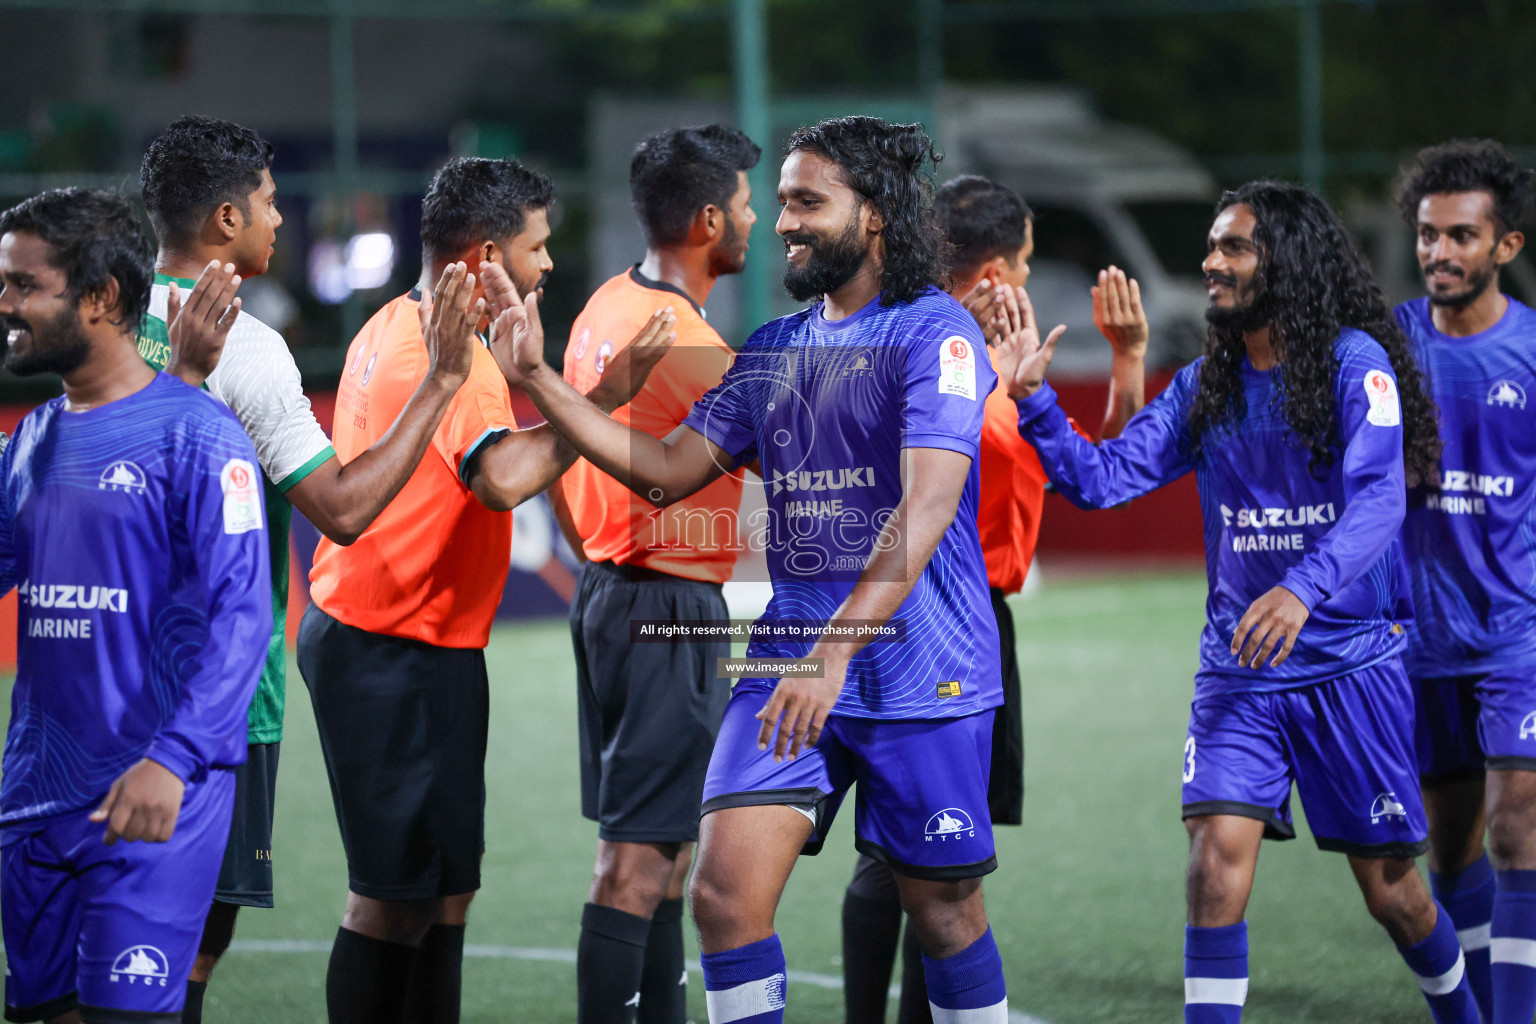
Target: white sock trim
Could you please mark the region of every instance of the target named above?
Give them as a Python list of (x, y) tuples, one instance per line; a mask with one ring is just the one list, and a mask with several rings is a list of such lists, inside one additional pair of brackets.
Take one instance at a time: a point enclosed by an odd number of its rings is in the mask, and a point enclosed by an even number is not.
[(934, 1024), (1008, 1024), (1008, 1003), (1006, 997), (1002, 1001), (987, 1007), (967, 1009), (953, 1009), (940, 1007), (930, 1001), (930, 1009)]
[(1448, 971), (1437, 977), (1416, 976), (1420, 989), (1429, 997), (1444, 996), (1455, 990), (1461, 983), (1465, 973), (1465, 960), (1463, 952), (1459, 950), (1455, 963)]
[(763, 1013), (785, 1009), (786, 974), (779, 973), (768, 978), (748, 982), (727, 989), (706, 990), (705, 997), (710, 1024), (725, 1024)]
[(1249, 985), (1249, 978), (1225, 978), (1185, 977), (1185, 1004), (1223, 1004), (1240, 1006), (1244, 1005)]
[(1491, 941), (1491, 922), (1482, 925), (1460, 930), (1456, 932), (1458, 940), (1463, 950), (1467, 952), (1478, 951), (1489, 948)]
[(1507, 963), (1536, 968), (1536, 940), (1504, 937), (1493, 937), (1490, 942), (1491, 958), (1492, 963)]

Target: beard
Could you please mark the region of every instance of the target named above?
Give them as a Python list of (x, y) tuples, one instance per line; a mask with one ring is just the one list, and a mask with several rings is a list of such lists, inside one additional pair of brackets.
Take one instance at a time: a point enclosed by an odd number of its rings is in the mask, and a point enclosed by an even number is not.
[(1466, 285), (1464, 290), (1455, 294), (1438, 293), (1431, 289), (1428, 293), (1429, 302), (1433, 305), (1455, 309), (1463, 308), (1471, 304), (1481, 297), (1493, 283), (1497, 274), (1497, 265), (1490, 261), (1477, 269), (1465, 270), (1441, 263), (1432, 264), (1422, 269), (1426, 276), (1437, 270), (1447, 270), (1453, 273), (1461, 273)]
[(725, 218), (725, 230), (720, 241), (710, 253), (710, 272), (715, 277), (741, 273), (745, 266), (747, 248), (731, 216)]
[[(1255, 275), (1250, 284), (1248, 294), (1239, 298), (1239, 303), (1231, 307), (1222, 307), (1213, 302), (1207, 305), (1204, 316), (1208, 324), (1219, 331), (1255, 332), (1268, 325), (1272, 319), (1267, 290), (1259, 276)], [(1207, 276), (1226, 285), (1237, 295), (1235, 278), (1216, 274)]]
[(805, 302), (839, 289), (856, 275), (870, 254), (860, 238), (862, 231), (858, 218), (854, 216), (839, 237), (828, 241), (808, 232), (783, 236), (786, 243), (803, 244), (810, 246), (804, 267), (787, 266), (783, 278), (784, 289), (798, 302)]
[(19, 351), (14, 346), (6, 353), (5, 368), (18, 376), (29, 376), (44, 373), (67, 374), (79, 367), (90, 356), (91, 344), (81, 328), (77, 309), (70, 306), (51, 319), (33, 326), (18, 318), (5, 318), (3, 327), (8, 337), (11, 330), (23, 330), (30, 334), (30, 345), (26, 351)]

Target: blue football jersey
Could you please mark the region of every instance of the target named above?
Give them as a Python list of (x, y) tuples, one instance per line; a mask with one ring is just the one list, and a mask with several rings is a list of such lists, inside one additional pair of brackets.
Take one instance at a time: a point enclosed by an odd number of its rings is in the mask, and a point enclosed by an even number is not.
[(1536, 670), (1536, 424), (1527, 398), (1536, 394), (1536, 311), (1512, 299), (1499, 323), (1474, 337), (1449, 337), (1435, 329), (1427, 297), (1399, 306), (1397, 311), (1439, 409), (1443, 450), (1438, 479), (1412, 491), (1403, 532), (1416, 614), (1406, 660), (1414, 677), (1442, 677), (1520, 667)]
[[(1169, 387), (1130, 421), (1120, 438), (1094, 446), (1072, 431), (1049, 386), (1019, 404), (1021, 434), (1035, 446), (1055, 486), (1081, 508), (1118, 505), (1195, 470), (1201, 502), (1209, 588), (1195, 694), (1291, 688), (1357, 671), (1401, 651), (1411, 608), (1399, 534), (1406, 503), (1401, 416), (1395, 376), (1384, 349), (1365, 333), (1346, 329), (1334, 345), (1340, 366), (1334, 391), (1341, 451), (1320, 478), (1310, 470), (1310, 454), (1284, 422), (1279, 403), (1280, 371), (1257, 372), (1244, 360), (1245, 417), (1238, 423), (1207, 433), (1198, 462), (1189, 453), (1189, 414), (1197, 393), (1201, 359), (1180, 370)], [(1278, 584), (1292, 591), (1311, 611), (1289, 658), (1280, 667), (1243, 668), (1229, 649), (1238, 623), (1252, 602)]]
[[(838, 322), (824, 319), (821, 305), (769, 323), (754, 333), (718, 386), (699, 399), (685, 422), (743, 465), (759, 458), (769, 505), (766, 521), (746, 523), (747, 542), (766, 549), (774, 595), (747, 650), (748, 657), (803, 657), (855, 584), (902, 495), (902, 451), (908, 448), (937, 448), (965, 454), (972, 460), (959, 508), (927, 566), (891, 620), (893, 640), (870, 643), (852, 661), (834, 714), (889, 719), (960, 717), (995, 706), (1002, 700), (997, 633), (976, 521), (979, 487), (978, 450), (984, 403), (996, 381), (978, 325), (953, 297), (932, 288), (912, 302), (883, 307), (877, 300)], [(794, 624), (803, 624), (804, 637), (787, 634)]]
[(0, 460), (0, 592), (19, 591), (18, 666), (0, 781), (0, 826), (31, 822), (95, 807), (117, 776), (144, 756), (153, 758), (186, 781), (200, 781), (210, 769), (244, 762), (246, 713), (266, 655), (271, 625), (270, 581), (259, 469), (250, 440), (230, 411), (205, 394), (163, 374), (136, 394), (84, 412), (67, 412), (60, 397), (26, 415)]

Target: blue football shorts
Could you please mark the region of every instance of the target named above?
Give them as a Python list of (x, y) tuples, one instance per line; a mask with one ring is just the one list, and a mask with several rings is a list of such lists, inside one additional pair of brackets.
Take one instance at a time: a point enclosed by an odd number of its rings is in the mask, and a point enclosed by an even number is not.
[(174, 1014), (182, 1010), (187, 983), (213, 897), (231, 824), (235, 785), (234, 772), (214, 769), (203, 783), (187, 786), (172, 839), (164, 843), (103, 842), (105, 824), (88, 821), (89, 809), (39, 822), (8, 827), (0, 838), (0, 907), (7, 960), (5, 984), (6, 1018), (11, 1021), (35, 1021), (57, 1016), (78, 1005), (138, 1014)]
[(1482, 775), (1486, 769), (1536, 771), (1536, 665), (1444, 678), (1416, 679), (1418, 703), (1417, 730), (1418, 767), (1423, 784), (1430, 786)]
[(1320, 683), (1286, 690), (1221, 693), (1195, 699), (1192, 705), (1183, 761), (1183, 817), (1229, 814), (1265, 821), (1267, 839), (1290, 839), (1296, 836), (1289, 805), (1293, 783), (1301, 799), (1318, 848), (1364, 857), (1410, 858), (1425, 852), (1427, 831), (1414, 754), (1414, 693), (1398, 657), (1391, 657), (1361, 670)]
[(996, 869), (988, 796), (994, 709), (959, 718), (882, 720), (839, 715), (829, 715), (818, 743), (792, 760), (774, 763), (772, 749), (758, 750), (758, 736), (762, 723), (755, 717), (772, 695), (771, 683), (746, 679), (734, 689), (710, 762), (704, 789), (703, 814), (724, 808), (773, 804), (797, 807), (811, 816), (813, 831), (804, 853), (819, 853), (847, 789), (856, 781), (855, 847), (908, 878), (954, 880), (984, 875)]

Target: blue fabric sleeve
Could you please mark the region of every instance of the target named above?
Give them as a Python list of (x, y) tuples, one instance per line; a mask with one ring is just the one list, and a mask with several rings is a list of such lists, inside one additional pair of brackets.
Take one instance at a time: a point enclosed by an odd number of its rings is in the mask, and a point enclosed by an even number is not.
[(1034, 446), (1055, 488), (1081, 508), (1092, 509), (1116, 506), (1171, 482), (1194, 468), (1182, 444), (1192, 381), (1197, 379), (1197, 363), (1180, 371), (1173, 383), (1131, 419), (1120, 436), (1095, 445), (1075, 431), (1049, 384), (1044, 384), (1034, 395), (1018, 402), (1020, 434)]
[(13, 461), (11, 446), (7, 443), (4, 452), (0, 454), (0, 596), (8, 594), (18, 583), (17, 556), (14, 539), (15, 516), (13, 491), (11, 480)]
[[(232, 459), (243, 459), (252, 467), (257, 467), (255, 450), (231, 416), (212, 436), (180, 453), (189, 470), (184, 477), (188, 541), (207, 602), (208, 641), (185, 669), (178, 705), (145, 754), (188, 782), (201, 779), (235, 735), (244, 739), (248, 710), (264, 665), (272, 635), (272, 602), (267, 524), (237, 532), (228, 532), (222, 472)], [(260, 502), (260, 477), (254, 485)]]
[[(974, 320), (962, 311), (960, 316), (937, 315), (922, 322), (907, 345), (904, 389), (903, 448), (927, 447), (955, 451), (977, 460), (986, 398), (996, 385), (997, 376), (991, 365), (984, 339)], [(953, 354), (956, 348), (964, 350), (962, 359)]]
[[(1344, 509), (1336, 523), (1281, 580), (1281, 585), (1294, 594), (1310, 609), (1355, 581), (1382, 557), (1401, 528), (1406, 511), (1406, 493), (1401, 415), (1395, 376), (1384, 351), (1374, 343), (1369, 346), (1349, 346), (1342, 353), (1336, 406), (1344, 448), (1341, 466), (1345, 499)], [(1383, 376), (1391, 382), (1390, 399), (1379, 397), (1373, 407), (1368, 389)]]
[(760, 349), (754, 352), (750, 339), (719, 383), (698, 399), (682, 424), (697, 432), (716, 445), (734, 460), (732, 469), (751, 463), (757, 458), (756, 418), (750, 406), (750, 398), (754, 391), (749, 381), (761, 373), (764, 352)]

